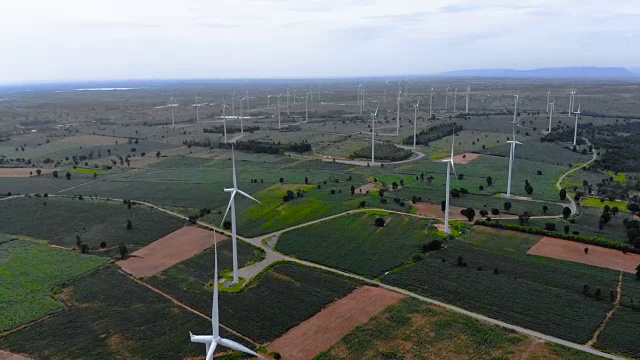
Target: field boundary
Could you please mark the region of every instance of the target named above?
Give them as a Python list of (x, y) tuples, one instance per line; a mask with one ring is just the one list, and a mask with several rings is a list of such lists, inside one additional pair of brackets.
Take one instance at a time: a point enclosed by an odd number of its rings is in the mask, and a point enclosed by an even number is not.
[(608, 324), (610, 320), (618, 308), (620, 303), (622, 291), (623, 271), (621, 271), (619, 276), (619, 280), (617, 288), (617, 293), (615, 301), (614, 301), (612, 309), (608, 312), (602, 322), (594, 333), (592, 337), (586, 344), (588, 346), (593, 346), (598, 340), (600, 335), (604, 330)]

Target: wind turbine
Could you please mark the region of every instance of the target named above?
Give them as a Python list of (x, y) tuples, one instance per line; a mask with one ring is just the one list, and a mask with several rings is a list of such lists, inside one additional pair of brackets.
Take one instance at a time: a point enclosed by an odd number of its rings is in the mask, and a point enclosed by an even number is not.
[(413, 148), (415, 151), (416, 147), (416, 143), (417, 125), (417, 110), (419, 106), (420, 100), (420, 96), (416, 105), (414, 105), (414, 125), (413, 144)]
[(432, 117), (432, 109), (433, 97), (433, 93), (434, 89), (432, 88), (431, 87), (430, 97), (429, 114), (429, 119), (433, 118)]
[(360, 102), (361, 88), (362, 85), (360, 84), (358, 85), (357, 96), (357, 105), (360, 106)]
[(468, 85), (467, 89), (466, 98), (465, 113), (468, 114), (469, 112), (469, 107), (470, 89), (470, 85)]
[(454, 100), (453, 109), (454, 113), (456, 111), (457, 99), (457, 88), (454, 88)]
[(242, 104), (243, 102), (246, 98), (246, 96), (242, 98), (240, 104), (240, 120), (241, 130), (241, 134), (243, 134), (243, 117), (242, 108), (243, 110)]
[(517, 93), (515, 96), (514, 94), (515, 100), (514, 114), (514, 118), (513, 122), (514, 124), (517, 123), (517, 106), (518, 104), (519, 96)]
[(232, 94), (232, 99), (231, 97), (232, 103), (232, 107), (231, 105), (232, 111), (232, 117), (235, 118), (235, 111), (234, 100), (236, 92), (234, 91)]
[(281, 120), (280, 103), (280, 97), (283, 95), (281, 94), (280, 94), (275, 97), (277, 97), (277, 101), (278, 119), (278, 127), (280, 130), (281, 126)]
[(199, 123), (200, 123), (199, 116), (199, 107), (203, 105), (205, 105), (199, 102), (203, 99), (196, 95), (195, 99), (195, 103), (191, 106), (195, 107), (196, 111), (196, 122)]
[(378, 104), (375, 111), (372, 115), (372, 123), (371, 129), (372, 136), (371, 152), (372, 154), (371, 163), (372, 167), (375, 163), (375, 146), (374, 148), (375, 140), (375, 120), (376, 118), (379, 105)]
[(267, 97), (268, 104), (267, 109), (270, 109), (270, 97), (271, 97), (273, 96), (268, 94)]
[(552, 102), (548, 105), (549, 109), (549, 125), (548, 132), (551, 133), (552, 125), (552, 118), (553, 112), (555, 105), (555, 99), (554, 102)]
[(575, 118), (575, 123), (574, 134), (573, 145), (576, 146), (577, 144), (577, 139), (578, 121), (579, 116), (581, 113), (581, 107), (579, 102), (579, 107), (577, 112), (575, 112), (576, 117)]
[(247, 109), (247, 113), (249, 113), (249, 108), (250, 110), (249, 103), (249, 97), (248, 90), (245, 91), (246, 103)]
[(400, 110), (401, 92), (401, 87), (398, 92), (397, 105), (397, 114), (396, 118), (397, 120), (397, 124), (396, 135), (399, 135), (399, 131), (400, 115)]
[(293, 89), (293, 103), (295, 106), (296, 102), (296, 87), (294, 84)]
[(445, 91), (445, 110), (448, 110), (448, 92), (450, 87), (448, 85)]
[(233, 283), (237, 284), (239, 280), (238, 277), (238, 267), (237, 244), (237, 232), (235, 208), (235, 197), (238, 193), (260, 204), (260, 202), (246, 193), (241, 190), (237, 188), (237, 182), (235, 164), (234, 150), (232, 144), (232, 154), (233, 188), (224, 188), (224, 191), (231, 194), (229, 203), (222, 221), (222, 225), (229, 211), (231, 211), (232, 233), (232, 241), (233, 263)]
[(571, 111), (573, 114), (573, 110), (575, 106), (575, 95), (576, 93), (575, 88), (572, 87), (572, 98), (571, 107)]
[(383, 92), (383, 102), (386, 102), (386, 86), (388, 83), (388, 79), (387, 81), (386, 79), (385, 84), (383, 88), (384, 89)]
[(159, 106), (154, 107), (157, 109), (159, 109), (169, 107), (171, 108), (171, 115), (172, 123), (172, 127), (175, 128), (175, 122), (174, 111), (174, 107), (177, 107), (178, 105), (177, 101), (174, 98), (172, 94), (167, 105)]
[(547, 103), (547, 112), (551, 111), (550, 110), (550, 91), (551, 93), (550, 88), (547, 93), (548, 94)]
[(191, 342), (205, 344), (206, 346), (206, 360), (213, 360), (213, 355), (218, 344), (228, 348), (246, 353), (258, 357), (263, 357), (248, 348), (232, 340), (221, 338), (219, 330), (220, 324), (219, 325), (218, 282), (217, 246), (216, 241), (216, 233), (214, 230), (214, 253), (215, 257), (214, 264), (214, 268), (213, 294), (211, 323), (212, 327), (212, 335), (193, 335), (191, 332), (189, 333)]
[(222, 119), (223, 117), (223, 122), (224, 140), (226, 144), (227, 142), (227, 138), (226, 123), (225, 108), (228, 107), (225, 102), (223, 96), (222, 110), (223, 114)]
[(509, 165), (507, 192), (506, 197), (510, 199), (511, 193), (511, 184), (512, 172), (515, 150), (515, 144), (523, 144), (515, 140), (515, 126), (517, 122), (516, 113), (517, 115), (517, 105), (518, 95), (515, 95), (514, 121), (512, 123), (512, 139), (506, 142), (511, 144), (510, 150)]
[(309, 120), (308, 117), (308, 107), (309, 93), (305, 94), (305, 121), (307, 124)]
[(455, 130), (455, 128), (452, 137), (451, 157), (442, 161), (447, 163), (446, 193), (445, 202), (445, 221), (444, 219), (445, 225), (444, 232), (449, 235), (453, 234), (452, 233), (449, 224), (450, 202), (450, 180), (451, 170), (453, 170), (454, 175), (458, 176), (457, 175), (455, 170), (454, 159)]
[(287, 116), (289, 116), (290, 115), (289, 104), (290, 89), (288, 87), (287, 90), (286, 95), (287, 103), (286, 101), (287, 109)]

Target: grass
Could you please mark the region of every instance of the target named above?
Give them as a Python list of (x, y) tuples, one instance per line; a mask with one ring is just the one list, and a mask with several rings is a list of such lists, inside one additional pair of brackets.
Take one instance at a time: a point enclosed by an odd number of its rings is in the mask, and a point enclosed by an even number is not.
[(278, 251), (300, 258), (373, 278), (377, 277), (411, 260), (412, 255), (421, 253), (421, 245), (427, 243), (432, 239), (425, 231), (427, 220), (394, 214), (390, 214), (385, 217), (385, 227), (374, 226), (374, 221), (380, 215), (365, 213), (347, 215), (316, 224), (311, 225), (282, 234), (276, 245)]
[[(62, 312), (51, 318), (22, 330), (0, 338), (0, 347), (13, 352), (26, 354), (34, 358), (59, 359), (112, 359), (116, 358), (139, 359), (173, 359), (200, 356), (204, 353), (204, 345), (189, 342), (189, 331), (198, 334), (209, 334), (211, 330), (210, 322), (175, 305), (171, 301), (136, 283), (113, 268), (108, 268), (90, 276), (80, 279), (64, 290), (58, 297), (69, 305), (69, 310)], [(251, 347), (245, 340), (241, 340), (221, 329), (221, 336), (233, 339)]]
[[(329, 304), (345, 296), (355, 289), (356, 283), (334, 275), (310, 268), (290, 263), (279, 263), (264, 272), (257, 280), (250, 283), (244, 291), (237, 293), (219, 293), (221, 323), (260, 343), (269, 342), (284, 334), (286, 331), (312, 316)], [(211, 290), (206, 287), (206, 279), (191, 274), (200, 271), (192, 262), (175, 270), (171, 269), (148, 279), (146, 281), (191, 307), (204, 313), (210, 312)]]
[(601, 209), (608, 205), (608, 206), (612, 208), (617, 206), (620, 211), (627, 211), (627, 203), (623, 201), (606, 201), (602, 202), (599, 198), (590, 198), (586, 197), (581, 200), (581, 205), (589, 207), (593, 207)]
[(78, 173), (94, 175), (92, 174), (100, 174), (104, 171), (98, 169), (82, 168), (76, 168), (72, 170)]
[[(401, 287), (425, 296), (429, 296), (491, 317), (575, 342), (583, 343), (589, 340), (611, 306), (606, 299), (598, 301), (582, 294), (583, 283), (589, 283), (592, 290), (601, 287), (606, 293), (617, 286), (617, 272), (559, 260), (527, 255), (526, 251), (539, 240), (539, 236), (474, 227), (471, 233), (450, 241), (447, 248), (436, 252), (409, 267), (384, 275), (381, 280), (385, 283)], [(467, 266), (457, 266), (459, 256)]]
[[(128, 245), (131, 251), (136, 248), (150, 243), (182, 227), (183, 221), (165, 213), (139, 205), (135, 205), (129, 210), (126, 205), (111, 202), (97, 201), (87, 199), (81, 200), (66, 198), (51, 197), (45, 198), (29, 197), (25, 198), (17, 198), (0, 202), (0, 226), (5, 233), (27, 236), (46, 240), (52, 244), (70, 248), (76, 247), (76, 236), (80, 236), (81, 240), (92, 249), (98, 249), (101, 242), (106, 242), (107, 247), (114, 246), (122, 242)], [(126, 230), (127, 220), (132, 220), (133, 230)]]
[(3, 280), (0, 289), (0, 331), (6, 330), (64, 309), (65, 305), (50, 296), (51, 290), (56, 287), (60, 287), (74, 278), (87, 273), (103, 265), (108, 261), (104, 258), (87, 255), (82, 255), (59, 249), (55, 249), (43, 244), (20, 239), (0, 243), (0, 276)]

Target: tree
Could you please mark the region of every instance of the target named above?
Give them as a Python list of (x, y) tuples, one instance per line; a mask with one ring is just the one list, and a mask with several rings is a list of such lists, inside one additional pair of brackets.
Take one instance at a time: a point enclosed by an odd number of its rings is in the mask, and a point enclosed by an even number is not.
[(65, 174), (67, 180), (70, 180), (71, 176), (71, 173), (69, 172), (67, 172), (66, 175)]
[(525, 186), (525, 190), (528, 195), (531, 195), (532, 194), (534, 190), (532, 186), (528, 183)]
[(80, 249), (81, 253), (85, 254), (88, 253), (89, 250), (89, 246), (86, 244), (82, 243), (80, 246)]
[(439, 240), (436, 239), (432, 240), (428, 243), (422, 245), (422, 252), (424, 253), (438, 250), (442, 248), (442, 242)]
[(282, 184), (283, 184), (284, 180), (282, 177), (280, 178), (279, 179), (279, 183)]
[(545, 223), (544, 228), (545, 230), (550, 231), (556, 231), (556, 224), (554, 223)]
[(596, 299), (600, 300), (602, 293), (602, 291), (600, 287), (598, 287), (595, 292), (595, 295)]
[(570, 208), (568, 207), (564, 207), (562, 213), (563, 217), (566, 219), (570, 216), (572, 212)]
[(308, 177), (305, 176), (305, 180), (304, 178), (305, 184), (307, 184), (309, 183)]
[(361, 208), (367, 207), (366, 206), (366, 201), (362, 200), (364, 201), (360, 201), (359, 206)]
[(567, 193), (565, 189), (561, 189), (559, 193), (560, 198), (561, 200), (565, 200), (567, 196)]
[(565, 234), (569, 234), (570, 230), (570, 226), (569, 225), (565, 225), (563, 231), (564, 229), (564, 232)]
[(100, 246), (100, 248), (104, 249), (106, 246), (107, 245), (105, 241), (102, 241), (99, 246)]
[(223, 229), (227, 230), (231, 229), (232, 225), (231, 221), (229, 220), (225, 220), (223, 223)]
[(155, 155), (157, 158), (161, 157), (161, 152), (159, 151), (157, 151)]
[(493, 180), (491, 176), (488, 176), (486, 179), (487, 184), (489, 187), (492, 186), (493, 182)]
[(123, 243), (121, 243), (118, 245), (119, 253), (122, 259), (124, 259), (128, 253), (128, 249), (126, 245)]
[(611, 213), (615, 216), (619, 212), (619, 208), (617, 206), (613, 206), (611, 209)]
[(355, 186), (352, 185), (350, 189), (351, 195), (354, 195), (356, 188), (355, 190)]
[(636, 278), (640, 280), (640, 266), (639, 264), (636, 268)]
[(127, 220), (126, 228), (127, 230), (131, 230), (132, 228), (132, 224), (131, 220)]
[(585, 254), (588, 254), (589, 250), (588, 246), (587, 248), (586, 246), (583, 251), (584, 251)]
[(636, 203), (631, 203), (627, 205), (627, 208), (629, 211), (634, 213), (640, 211), (640, 205)]
[(503, 206), (503, 207), (505, 211), (505, 212), (509, 212), (511, 210), (512, 206), (511, 202), (507, 201), (506, 201)]
[(427, 179), (428, 184), (430, 185), (434, 179), (434, 178), (433, 176), (429, 176)]
[(76, 235), (76, 244), (79, 248), (82, 243), (82, 241), (79, 235)]
[(54, 178), (58, 178), (59, 175), (57, 170), (54, 170), (52, 174)]
[(374, 222), (375, 224), (375, 226), (380, 227), (384, 227), (385, 223), (384, 219), (379, 217), (380, 218), (376, 218)]
[(601, 216), (598, 221), (598, 228), (601, 230), (605, 229), (604, 228), (605, 223), (603, 218)]
[(461, 214), (467, 218), (469, 222), (473, 221), (473, 218), (474, 220), (476, 214), (474, 209), (472, 208), (469, 208), (461, 210)]
[(589, 285), (588, 283), (584, 283), (583, 286), (583, 295), (588, 296), (589, 289)]
[(525, 225), (529, 221), (531, 217), (531, 213), (528, 211), (526, 211), (524, 212), (518, 216), (519, 221), (521, 225)]
[(601, 214), (601, 219), (603, 220), (605, 225), (609, 223), (612, 217), (612, 215), (608, 212), (603, 212), (602, 216)]
[(446, 201), (442, 200), (444, 201), (441, 201), (441, 210), (443, 213), (446, 209)]
[(544, 205), (542, 208), (543, 212), (545, 215), (547, 214), (549, 209), (548, 206)]
[(38, 176), (41, 175), (42, 171), (41, 169), (37, 169), (36, 172), (36, 173)]

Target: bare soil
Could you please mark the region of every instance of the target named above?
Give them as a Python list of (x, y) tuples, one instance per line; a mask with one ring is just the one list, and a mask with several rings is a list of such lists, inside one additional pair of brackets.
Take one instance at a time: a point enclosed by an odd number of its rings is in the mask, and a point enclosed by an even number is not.
[[(473, 153), (466, 153), (462, 154), (454, 155), (454, 163), (457, 164), (467, 164), (481, 156), (481, 154)], [(448, 157), (437, 161), (449, 160), (448, 159), (450, 158)]]
[[(631, 273), (636, 273), (635, 269), (640, 263), (640, 255), (630, 253), (624, 254), (618, 250), (609, 249), (556, 238), (544, 237), (526, 253), (528, 254), (575, 262), (624, 272)], [(588, 254), (584, 252), (585, 247), (589, 249)]]
[(293, 360), (298, 359), (312, 359), (322, 351), (327, 349), (336, 343), (357, 326), (363, 324), (390, 305), (397, 303), (404, 295), (377, 287), (363, 286), (341, 299), (335, 302), (312, 317), (291, 329), (281, 337), (277, 339), (268, 346), (269, 350), (279, 352), (283, 359)]
[(367, 192), (378, 189), (377, 188), (375, 183), (368, 183), (364, 185), (357, 188), (356, 187), (355, 194), (360, 194), (364, 195), (368, 193)]
[[(188, 226), (190, 227), (184, 227), (156, 241), (141, 249), (132, 253), (128, 259), (118, 262), (118, 265), (126, 272), (138, 278), (148, 277), (156, 274), (178, 263), (188, 259), (209, 248), (214, 245), (214, 239), (213, 232), (202, 228)], [(226, 235), (216, 234), (217, 242), (227, 239)]]
[(0, 350), (0, 360), (30, 360), (30, 358), (24, 357), (26, 356), (10, 353), (6, 351)]
[[(11, 178), (18, 178), (37, 177), (36, 171), (39, 168), (0, 168), (0, 177)], [(40, 168), (42, 174), (52, 173), (55, 169), (48, 169)]]

